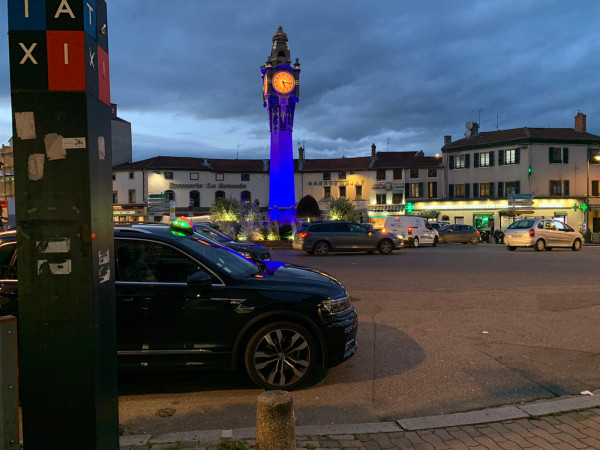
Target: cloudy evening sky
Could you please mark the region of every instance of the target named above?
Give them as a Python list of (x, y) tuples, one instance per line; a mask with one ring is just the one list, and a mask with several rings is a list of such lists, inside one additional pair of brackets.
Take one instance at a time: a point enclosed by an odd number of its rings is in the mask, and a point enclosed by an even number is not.
[[(600, 2), (593, 0), (575, 1), (553, 0), (431, 0), (413, 1), (397, 0), (305, 0), (294, 2), (267, 0), (239, 1), (217, 0), (107, 0), (112, 102), (118, 104), (119, 116), (132, 123), (134, 161), (159, 155), (227, 158), (253, 158), (268, 158), (270, 142), (266, 109), (262, 105), (260, 68), (270, 54), (273, 34), (281, 24), (289, 39), (292, 59), (299, 58), (301, 65), (301, 97), (295, 113), (294, 142), (304, 141), (308, 158), (367, 156), (374, 141), (380, 151), (424, 150), (429, 156), (439, 152), (446, 134), (454, 140), (463, 137), (465, 121), (481, 121), (481, 131), (522, 127), (573, 127), (573, 118), (579, 109), (588, 116), (587, 131), (600, 135), (600, 33), (598, 29)], [(0, 32), (0, 143), (7, 143), (12, 134), (7, 34)], [(0, 0), (2, 27), (7, 30), (7, 0)]]

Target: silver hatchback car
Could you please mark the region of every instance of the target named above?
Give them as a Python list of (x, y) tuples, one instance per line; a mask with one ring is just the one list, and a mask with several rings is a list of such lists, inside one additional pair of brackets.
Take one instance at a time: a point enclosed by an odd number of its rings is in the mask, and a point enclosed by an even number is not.
[(505, 230), (504, 241), (509, 251), (513, 251), (518, 247), (532, 247), (537, 251), (550, 250), (555, 247), (562, 247), (571, 248), (575, 251), (579, 251), (584, 241), (582, 234), (576, 231), (568, 225), (561, 221), (552, 219), (522, 219), (516, 221)]

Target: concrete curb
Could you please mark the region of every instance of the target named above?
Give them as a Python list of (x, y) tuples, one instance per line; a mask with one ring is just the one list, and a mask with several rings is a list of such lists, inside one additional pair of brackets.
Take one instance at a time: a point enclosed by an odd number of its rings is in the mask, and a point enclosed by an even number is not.
[[(414, 418), (400, 419), (395, 422), (385, 422), (354, 424), (308, 425), (296, 427), (296, 436), (316, 436), (388, 433), (402, 431), (410, 431), (470, 425), (519, 419), (525, 419), (540, 416), (592, 408), (600, 406), (600, 395), (593, 396), (582, 396), (562, 397), (551, 400), (493, 408), (470, 412)], [(245, 440), (256, 439), (256, 428), (250, 427), (230, 430), (203, 430), (188, 432), (169, 433), (157, 436), (145, 435), (120, 436), (120, 447), (200, 441), (205, 445), (219, 445), (222, 439)]]

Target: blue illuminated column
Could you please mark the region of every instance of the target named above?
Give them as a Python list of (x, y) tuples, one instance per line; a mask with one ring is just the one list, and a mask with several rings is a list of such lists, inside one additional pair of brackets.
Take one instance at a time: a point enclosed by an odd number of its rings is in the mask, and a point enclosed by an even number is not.
[(263, 104), (268, 110), (271, 138), (270, 161), (269, 212), (270, 219), (282, 223), (295, 223), (296, 208), (294, 180), (293, 143), (292, 135), (295, 105), (299, 100), (299, 81), (300, 65), (297, 58), (292, 68), (291, 64), (290, 53), (287, 36), (280, 25), (273, 37), (273, 45), (271, 55), (261, 70), (263, 78)]

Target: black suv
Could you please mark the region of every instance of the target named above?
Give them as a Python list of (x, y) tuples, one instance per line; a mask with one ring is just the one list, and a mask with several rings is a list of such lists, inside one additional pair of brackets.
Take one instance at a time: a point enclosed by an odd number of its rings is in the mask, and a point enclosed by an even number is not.
[[(356, 352), (357, 314), (344, 287), (334, 278), (320, 271), (270, 261), (255, 263), (233, 251), (192, 231), (180, 232), (165, 225), (115, 226), (116, 295), (118, 358), (120, 368), (186, 367), (193, 366), (234, 369), (243, 366), (256, 384), (267, 389), (293, 389), (308, 384), (320, 368), (334, 367)], [(17, 315), (16, 232), (0, 233), (0, 315)]]
[(246, 257), (255, 261), (266, 260), (270, 260), (271, 256), (269, 250), (262, 245), (250, 242), (236, 241), (227, 235), (208, 225), (203, 224), (199, 224), (195, 226), (196, 228), (196, 232), (223, 245), (232, 249)]

